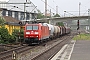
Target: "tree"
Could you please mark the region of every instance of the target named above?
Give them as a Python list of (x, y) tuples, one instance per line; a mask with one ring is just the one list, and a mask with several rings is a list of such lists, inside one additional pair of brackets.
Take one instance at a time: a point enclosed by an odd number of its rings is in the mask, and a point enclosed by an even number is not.
[(6, 44), (11, 43), (15, 43), (16, 39), (15, 39), (14, 35), (10, 35), (7, 29), (7, 27), (6, 29), (3, 25), (0, 29), (0, 43), (5, 43)]
[(7, 29), (7, 27), (6, 29), (4, 25), (5, 21), (3, 17), (0, 17), (0, 43), (6, 43), (6, 44), (10, 43), (12, 40), (14, 43), (13, 38), (9, 33)]
[(9, 36), (8, 30), (4, 27), (4, 26), (0, 28), (0, 33), (1, 39), (0, 37), (1, 40), (0, 41), (1, 43), (5, 43), (8, 42)]
[(59, 26), (64, 26), (64, 23), (62, 22), (57, 22), (56, 25)]
[(0, 19), (0, 25), (3, 25), (5, 21), (1, 16)]
[(44, 18), (44, 14), (43, 16), (42, 13), (38, 13), (37, 18), (38, 19)]
[(54, 17), (61, 17), (59, 16), (61, 15), (58, 14), (54, 15)]
[(40, 12), (42, 11), (38, 10), (37, 19), (40, 19), (46, 17)]

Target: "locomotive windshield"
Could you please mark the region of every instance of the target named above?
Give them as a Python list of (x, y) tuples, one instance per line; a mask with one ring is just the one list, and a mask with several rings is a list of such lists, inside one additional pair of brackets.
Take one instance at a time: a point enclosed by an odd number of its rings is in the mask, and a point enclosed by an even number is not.
[(32, 30), (32, 26), (26, 26), (26, 30)]
[(38, 26), (33, 26), (33, 30), (38, 30)]
[(27, 26), (26, 29), (27, 30), (38, 30), (38, 26), (34, 25), (29, 25), (31, 26)]

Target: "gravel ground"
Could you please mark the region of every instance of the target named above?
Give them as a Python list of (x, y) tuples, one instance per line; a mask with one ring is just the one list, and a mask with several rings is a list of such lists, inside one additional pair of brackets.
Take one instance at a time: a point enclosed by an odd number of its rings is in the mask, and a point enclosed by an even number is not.
[[(46, 45), (44, 46), (37, 47), (31, 50), (27, 51), (27, 53), (24, 52), (24, 53), (19, 54), (17, 59), (20, 60), (30, 60), (35, 57), (46, 51), (51, 48), (51, 47), (55, 45), (58, 44), (58, 45), (58, 46), (54, 48), (54, 50), (52, 48), (51, 52), (47, 53), (49, 54), (46, 53), (46, 56), (43, 56), (49, 58), (54, 52), (55, 54), (55, 51), (59, 51), (61, 47), (60, 48), (61, 44), (59, 44), (58, 43), (62, 41), (62, 39), (67, 37), (69, 36), (64, 36), (61, 38), (57, 38), (57, 39), (46, 43)], [(44, 59), (41, 60), (48, 60), (44, 58)], [(38, 60), (37, 58), (36, 60)], [(63, 45), (63, 44), (62, 43), (62, 45)], [(58, 49), (57, 50), (57, 48), (58, 48)], [(48, 57), (48, 55), (49, 55), (49, 56)]]

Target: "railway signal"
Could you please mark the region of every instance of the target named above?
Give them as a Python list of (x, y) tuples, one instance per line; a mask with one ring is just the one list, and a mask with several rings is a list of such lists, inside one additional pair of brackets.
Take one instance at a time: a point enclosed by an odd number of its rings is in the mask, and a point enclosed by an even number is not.
[(79, 30), (79, 19), (77, 22), (77, 30)]

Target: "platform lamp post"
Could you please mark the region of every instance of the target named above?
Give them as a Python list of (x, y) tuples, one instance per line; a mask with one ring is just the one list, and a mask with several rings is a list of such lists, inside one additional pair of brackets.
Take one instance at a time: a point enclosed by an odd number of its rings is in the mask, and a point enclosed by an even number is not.
[(80, 7), (81, 3), (79, 1), (79, 17), (80, 15)]

